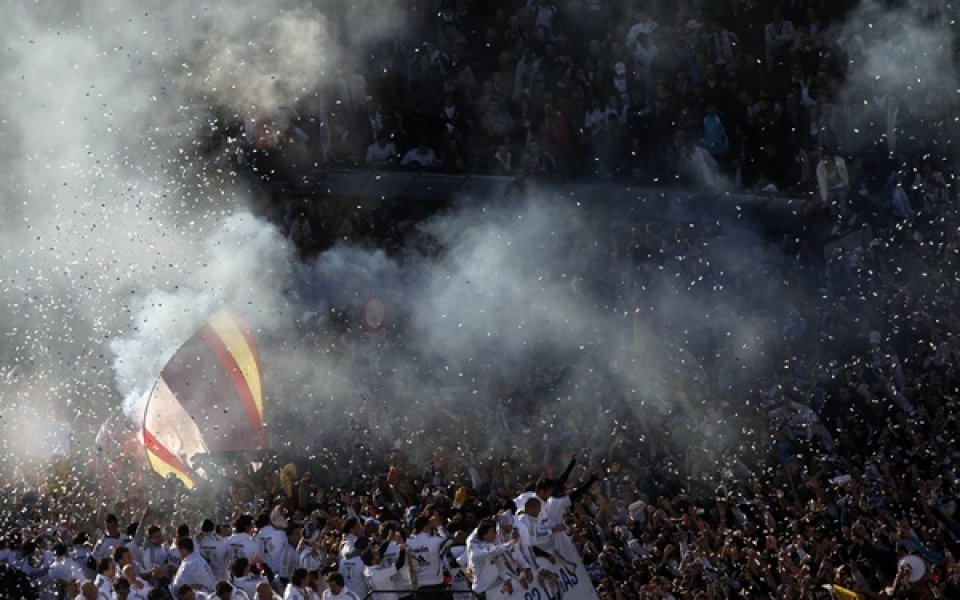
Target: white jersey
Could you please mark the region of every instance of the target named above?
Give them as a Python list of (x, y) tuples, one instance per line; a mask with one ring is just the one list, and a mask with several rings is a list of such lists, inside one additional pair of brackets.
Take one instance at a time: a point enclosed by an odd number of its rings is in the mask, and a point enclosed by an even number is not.
[(408, 556), (412, 563), (418, 586), (434, 586), (443, 584), (443, 565), (442, 554), (448, 542), (447, 536), (433, 535), (424, 532), (412, 536), (407, 540)]
[[(411, 572), (410, 556), (408, 551), (407, 559), (403, 567), (392, 577), (393, 589), (400, 591), (413, 591), (414, 587)], [(399, 548), (396, 542), (390, 541), (383, 555), (381, 564), (387, 566), (395, 566), (399, 554)]]
[(452, 558), (455, 559), (456, 565), (452, 563), (447, 566), (451, 582), (451, 589), (453, 600), (474, 600), (474, 596), (471, 592), (471, 585), (466, 573), (465, 565), (466, 561), (466, 546), (458, 546), (451, 547), (450, 552)]
[(195, 540), (196, 549), (207, 562), (216, 579), (221, 580), (227, 580), (227, 563), (230, 555), (227, 543), (219, 536), (213, 533), (200, 533)]
[(325, 552), (316, 548), (309, 546), (302, 546), (298, 554), (297, 563), (298, 567), (305, 569), (309, 572), (320, 571), (323, 567), (326, 561), (327, 556)]
[(286, 547), (290, 545), (287, 536), (285, 532), (276, 528), (272, 525), (268, 524), (257, 533), (255, 539), (259, 546), (260, 556), (275, 574), (281, 574), (283, 570)]
[(282, 546), (279, 559), (279, 565), (276, 571), (277, 576), (288, 579), (292, 576), (293, 572), (298, 566), (298, 554), (295, 548), (288, 542)]
[(159, 567), (165, 574), (168, 565), (175, 564), (173, 553), (164, 544), (152, 544), (148, 543), (144, 548), (142, 554), (142, 561), (140, 567), (140, 573), (149, 573), (155, 567)]
[(237, 578), (233, 578), (231, 582), (234, 587), (238, 590), (242, 590), (248, 597), (252, 599), (256, 598), (256, 590), (259, 584), (267, 582), (267, 579), (261, 576), (252, 575), (252, 574)]
[(84, 569), (72, 559), (68, 556), (55, 559), (48, 571), (46, 576), (49, 581), (73, 581), (82, 582), (85, 578)]
[(545, 509), (542, 511), (541, 516), (545, 513), (547, 525), (551, 528), (563, 522), (564, 515), (566, 510), (572, 503), (569, 496), (564, 496), (558, 497), (550, 497), (547, 501)]
[(341, 589), (341, 594), (333, 594), (329, 588), (324, 590), (321, 595), (321, 600), (360, 600), (356, 594), (345, 587)]
[(301, 588), (295, 587), (291, 584), (287, 584), (283, 596), (283, 600), (319, 600), (316, 594), (312, 589), (305, 587)]
[(365, 577), (370, 590), (375, 591), (380, 591), (374, 596), (379, 600), (398, 600), (398, 593), (389, 590), (393, 590), (392, 578), (398, 572), (395, 566), (387, 566), (381, 565), (365, 567), (364, 572)]
[(125, 540), (118, 536), (110, 536), (108, 535), (98, 541), (93, 550), (93, 555), (98, 561), (102, 558), (107, 557), (112, 557), (113, 549), (122, 544)]
[(260, 547), (254, 538), (248, 533), (237, 533), (228, 537), (226, 541), (228, 548), (228, 562), (240, 558), (245, 558), (252, 561), (255, 558), (260, 557)]
[(468, 568), (473, 574), (472, 586), (475, 593), (481, 594), (493, 587), (501, 580), (501, 570), (497, 563), (497, 558), (508, 551), (508, 545), (488, 542), (472, 536), (468, 540), (468, 545), (466, 554), (467, 558)]
[(209, 592), (213, 590), (216, 584), (216, 581), (210, 568), (203, 557), (195, 551), (184, 558), (181, 562), (171, 584), (171, 590), (175, 590), (185, 584), (203, 591)]
[(345, 583), (345, 587), (354, 592), (360, 598), (364, 598), (369, 591), (369, 587), (364, 575), (364, 565), (359, 555), (349, 558), (345, 558), (341, 560), (338, 566), (338, 570), (344, 578)]
[(342, 559), (348, 556), (353, 553), (356, 540), (357, 540), (357, 536), (351, 533), (346, 533), (344, 536), (340, 546), (340, 558)]

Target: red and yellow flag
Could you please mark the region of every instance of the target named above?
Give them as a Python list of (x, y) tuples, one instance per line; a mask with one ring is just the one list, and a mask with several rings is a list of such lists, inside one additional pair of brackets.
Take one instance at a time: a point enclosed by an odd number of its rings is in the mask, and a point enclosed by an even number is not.
[(152, 468), (162, 476), (175, 475), (188, 487), (193, 487), (198, 476), (194, 464), (195, 457), (202, 454), (256, 450), (266, 448), (262, 384), (257, 349), (250, 332), (233, 313), (225, 309), (212, 317), (177, 351), (164, 368), (152, 390), (145, 409), (142, 433), (148, 461)]

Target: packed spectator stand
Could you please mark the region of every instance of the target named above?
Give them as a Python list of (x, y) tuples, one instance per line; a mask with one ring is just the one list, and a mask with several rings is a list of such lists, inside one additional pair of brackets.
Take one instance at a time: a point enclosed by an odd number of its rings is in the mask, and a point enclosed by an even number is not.
[[(450, 1), (409, 1), (409, 21), (391, 38), (357, 53), (325, 88), (274, 115), (250, 115), (245, 126), (248, 159), (264, 174), (296, 164), (303, 166), (425, 169), (461, 173), (490, 173), (546, 179), (594, 177), (647, 185), (675, 184), (825, 197), (829, 188), (846, 187), (847, 203), (888, 203), (897, 183), (923, 188), (923, 196), (938, 196), (952, 176), (952, 140), (956, 134), (956, 94), (945, 86), (951, 78), (923, 78), (899, 87), (857, 72), (870, 58), (868, 14), (855, 12), (856, 2), (799, 1), (768, 3), (746, 0), (621, 3), (550, 0), (480, 2)], [(954, 5), (929, 1), (909, 14), (921, 25), (943, 37), (955, 56)], [(909, 10), (905, 2), (876, 2), (879, 11)], [(916, 70), (935, 68), (918, 62)]]

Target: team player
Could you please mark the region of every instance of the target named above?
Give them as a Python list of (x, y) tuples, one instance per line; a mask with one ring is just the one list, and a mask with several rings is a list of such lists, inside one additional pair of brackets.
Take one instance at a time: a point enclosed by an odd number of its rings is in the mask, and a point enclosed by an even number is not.
[(345, 580), (342, 574), (338, 572), (332, 572), (326, 577), (327, 587), (321, 594), (321, 600), (360, 600), (357, 595), (345, 586)]
[(226, 541), (229, 551), (230, 560), (235, 560), (239, 558), (244, 558), (250, 561), (260, 558), (260, 549), (255, 539), (252, 534), (254, 521), (253, 517), (248, 514), (243, 514), (236, 518), (234, 522), (234, 529), (235, 533), (228, 537)]
[(195, 543), (197, 550), (207, 562), (214, 576), (218, 581), (227, 579), (227, 563), (229, 555), (229, 547), (222, 537), (217, 534), (214, 522), (210, 519), (205, 519), (201, 525), (200, 533), (196, 536)]
[(436, 513), (429, 515), (425, 514), (418, 516), (414, 521), (414, 535), (407, 540), (407, 545), (412, 563), (418, 590), (438, 590), (443, 589), (443, 559), (451, 542), (445, 531), (440, 525), (440, 516)]
[(288, 520), (283, 511), (282, 507), (276, 506), (270, 514), (268, 524), (258, 531), (255, 538), (259, 546), (260, 556), (273, 573), (278, 575), (284, 572), (284, 559), (288, 552), (287, 548), (290, 544), (285, 530), (288, 525)]
[(338, 571), (344, 578), (346, 587), (360, 598), (365, 598), (369, 589), (364, 573), (365, 565), (362, 559), (362, 555), (368, 548), (369, 540), (365, 537), (361, 537), (355, 540), (352, 551), (347, 557), (340, 560), (338, 567)]

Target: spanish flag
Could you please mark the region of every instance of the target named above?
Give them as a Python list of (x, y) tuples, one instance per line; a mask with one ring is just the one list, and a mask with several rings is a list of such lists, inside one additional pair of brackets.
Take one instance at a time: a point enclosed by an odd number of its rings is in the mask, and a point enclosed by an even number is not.
[(257, 349), (251, 333), (230, 310), (222, 310), (209, 319), (197, 332), (180, 347), (164, 368), (153, 387), (145, 408), (142, 431), (147, 458), (153, 470), (163, 477), (174, 475), (191, 489), (199, 478), (193, 461), (200, 454), (246, 451), (266, 448), (264, 409), (261, 376)]

